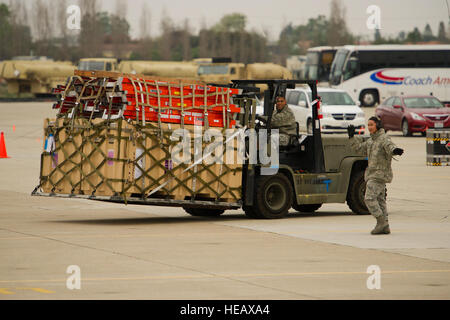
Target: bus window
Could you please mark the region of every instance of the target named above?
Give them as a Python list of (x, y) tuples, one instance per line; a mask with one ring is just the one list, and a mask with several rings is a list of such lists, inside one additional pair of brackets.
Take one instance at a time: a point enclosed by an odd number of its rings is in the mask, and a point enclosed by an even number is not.
[(426, 68), (427, 67), (448, 67), (450, 64), (450, 51), (417, 51), (417, 62), (418, 62), (417, 66)]
[(327, 51), (329, 52), (323, 52), (322, 57), (322, 64), (327, 65), (331, 65), (334, 57), (334, 52)]
[(381, 68), (386, 67), (388, 63), (389, 59), (389, 52), (387, 51), (360, 51), (359, 53), (360, 71), (362, 73)]
[(317, 80), (318, 74), (319, 54), (318, 52), (309, 52), (311, 53), (307, 53), (307, 57), (305, 65), (304, 74), (305, 79), (310, 80)]
[(112, 69), (112, 65), (109, 61), (107, 64), (106, 62), (106, 69), (105, 67), (106, 71), (111, 71)]
[(416, 65), (417, 58), (416, 53), (415, 51), (393, 51), (389, 53), (389, 57), (387, 62), (389, 67), (406, 68), (411, 67), (415, 67)]
[(353, 57), (351, 57), (348, 61), (346, 66), (345, 71), (343, 75), (344, 80), (347, 80), (359, 74), (359, 61), (357, 58)]
[(345, 61), (348, 55), (348, 51), (346, 50), (339, 50), (337, 53), (335, 58), (331, 69), (330, 78), (331, 84), (335, 84), (336, 85), (340, 83), (342, 72), (343, 74), (343, 67), (345, 63)]

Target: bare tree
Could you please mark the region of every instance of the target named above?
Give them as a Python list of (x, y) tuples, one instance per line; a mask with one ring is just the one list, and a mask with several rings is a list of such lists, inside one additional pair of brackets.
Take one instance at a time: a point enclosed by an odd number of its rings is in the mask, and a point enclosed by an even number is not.
[(97, 0), (79, 0), (79, 4), (81, 11), (82, 18), (81, 25), (81, 29), (79, 37), (80, 52), (82, 57), (94, 57), (101, 54), (102, 35), (99, 29), (97, 17), (98, 8), (98, 4)]
[(142, 39), (146, 39), (150, 36), (151, 32), (151, 22), (150, 24), (151, 18), (151, 13), (149, 10), (146, 2), (144, 2), (144, 4), (142, 8), (141, 7), (140, 27), (140, 38)]
[[(0, 42), (7, 45), (1, 46), (0, 52), (2, 57), (11, 57), (17, 55), (27, 55), (31, 54), (31, 46), (32, 42), (31, 33), (31, 29), (28, 25), (28, 8), (25, 0), (10, 0), (9, 6), (9, 14), (1, 18), (5, 21), (0, 21), (1, 27), (0, 33), (4, 36), (3, 37)], [(20, 41), (16, 40), (20, 39)]]
[(165, 9), (163, 9), (163, 12), (161, 16), (161, 21), (160, 23), (162, 32), (162, 36), (161, 36), (159, 45), (161, 57), (162, 60), (171, 60), (172, 35), (172, 33), (174, 30), (173, 22), (172, 21), (168, 15)]
[(186, 18), (184, 22), (184, 25), (182, 29), (182, 42), (183, 60), (187, 61), (191, 60), (191, 47), (190, 40), (191, 34), (190, 29), (189, 20)]
[(209, 40), (208, 34), (209, 32), (206, 25), (206, 21), (204, 20), (203, 19), (199, 33), (199, 55), (201, 58), (208, 57), (209, 55), (209, 50), (208, 46), (209, 46), (208, 40)]
[(34, 29), (36, 33), (35, 36), (37, 40), (46, 40), (50, 39), (53, 35), (51, 21), (50, 16), (51, 18), (51, 6), (47, 6), (47, 3), (43, 0), (35, 0), (32, 7), (34, 15), (33, 20)]
[(340, 0), (331, 0), (331, 8), (327, 36), (328, 44), (332, 46), (339, 45), (350, 44), (353, 40), (350, 34), (346, 25), (346, 9), (342, 4)]
[(128, 10), (127, 1), (125, 0), (116, 0), (115, 7), (115, 13), (118, 17), (123, 18), (125, 18), (127, 15), (127, 8)]
[(147, 59), (151, 58), (152, 54), (153, 45), (151, 37), (151, 13), (146, 2), (145, 1), (141, 11), (141, 15), (139, 23), (140, 27), (140, 43), (138, 51), (138, 55), (139, 59)]

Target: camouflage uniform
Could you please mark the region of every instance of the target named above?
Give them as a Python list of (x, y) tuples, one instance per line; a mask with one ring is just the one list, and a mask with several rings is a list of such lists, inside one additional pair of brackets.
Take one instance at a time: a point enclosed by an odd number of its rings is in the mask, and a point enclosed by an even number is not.
[(290, 108), (286, 104), (281, 110), (275, 109), (275, 110), (272, 116), (271, 125), (271, 129), (279, 129), (279, 140), (281, 146), (286, 146), (289, 144), (290, 136), (292, 135), (296, 135), (296, 123), (294, 114)]
[(383, 214), (387, 222), (388, 217), (385, 193), (386, 183), (392, 182), (393, 176), (391, 165), (392, 158), (394, 149), (397, 148), (391, 140), (389, 136), (386, 135), (384, 129), (381, 128), (370, 137), (367, 141), (363, 141), (362, 137), (356, 136), (350, 139), (350, 146), (356, 151), (368, 155), (368, 166), (365, 172), (366, 189), (365, 198), (365, 202), (369, 210), (374, 217), (381, 217)]

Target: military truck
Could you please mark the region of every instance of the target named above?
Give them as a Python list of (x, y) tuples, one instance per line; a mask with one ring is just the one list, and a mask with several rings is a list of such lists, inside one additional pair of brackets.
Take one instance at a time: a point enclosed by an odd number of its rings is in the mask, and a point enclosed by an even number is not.
[(197, 77), (197, 71), (198, 65), (192, 62), (180, 61), (122, 61), (119, 65), (119, 71), (123, 73), (139, 74), (147, 76), (166, 78), (177, 78), (190, 79), (195, 80)]
[[(118, 62), (115, 58), (87, 58), (80, 60), (78, 70), (107, 71), (126, 73), (165, 78), (179, 78), (200, 81), (207, 83), (226, 84), (230, 84), (232, 79), (292, 79), (292, 75), (290, 71), (282, 66), (271, 63), (255, 63), (246, 65), (242, 63), (232, 63), (230, 58), (201, 58), (190, 61), (170, 61), (130, 60)], [(260, 85), (263, 90), (267, 89)]]
[(85, 71), (106, 71), (126, 73), (165, 78), (176, 78), (195, 79), (197, 74), (197, 64), (190, 62), (166, 61), (129, 60), (119, 61), (114, 58), (84, 58), (79, 60), (78, 70)]
[(118, 60), (114, 58), (82, 58), (84, 59), (80, 59), (78, 66), (78, 70), (87, 71), (89, 70), (94, 71), (109, 71), (114, 72), (118, 70)]
[(292, 75), (290, 71), (282, 66), (271, 63), (255, 63), (246, 65), (242, 63), (232, 63), (230, 58), (213, 58), (209, 59), (199, 59), (195, 60), (198, 65), (197, 76), (198, 74), (198, 80), (209, 83), (222, 84), (230, 84), (232, 79), (251, 80), (274, 79), (292, 79)]
[(36, 96), (43, 96), (50, 95), (54, 87), (65, 82), (69, 76), (73, 75), (75, 68), (71, 62), (61, 61), (56, 62), (50, 59), (43, 57), (19, 57), (1, 62), (0, 67), (0, 78), (4, 78), (7, 82), (8, 94), (19, 95), (25, 93), (30, 93)]

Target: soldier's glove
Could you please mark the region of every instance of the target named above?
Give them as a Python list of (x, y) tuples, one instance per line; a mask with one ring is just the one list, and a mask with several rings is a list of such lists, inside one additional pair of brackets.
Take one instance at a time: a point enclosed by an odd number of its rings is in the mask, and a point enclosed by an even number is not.
[(265, 117), (260, 115), (256, 115), (256, 119), (264, 123), (267, 123), (267, 119)]
[(347, 129), (349, 138), (352, 138), (354, 136), (355, 132), (355, 127), (353, 125), (349, 125)]
[(400, 148), (396, 148), (393, 150), (393, 154), (396, 155), (397, 155), (401, 156), (404, 152), (404, 150)]

